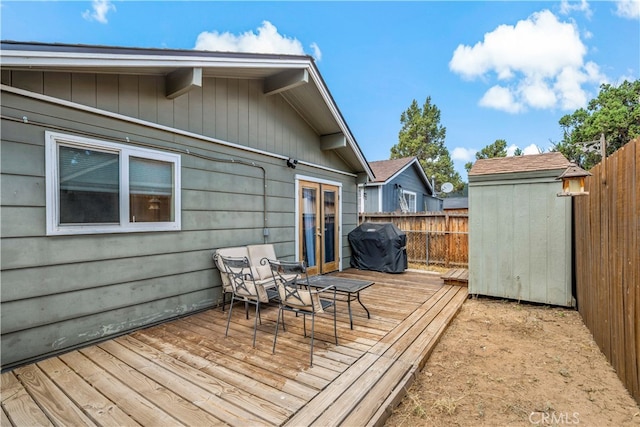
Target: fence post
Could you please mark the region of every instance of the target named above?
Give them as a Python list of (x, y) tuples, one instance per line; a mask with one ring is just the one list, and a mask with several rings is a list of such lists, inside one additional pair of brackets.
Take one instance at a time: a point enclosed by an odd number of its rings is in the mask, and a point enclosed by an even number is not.
[(450, 267), (450, 256), (451, 248), (450, 250), (451, 240), (451, 239), (449, 215), (446, 211), (445, 214), (445, 224), (444, 228), (445, 236), (445, 267), (448, 268)]

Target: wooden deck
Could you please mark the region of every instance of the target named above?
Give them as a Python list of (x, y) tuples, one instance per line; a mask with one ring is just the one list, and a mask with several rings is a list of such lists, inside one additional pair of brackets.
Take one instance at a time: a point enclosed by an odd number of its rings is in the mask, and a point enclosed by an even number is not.
[(362, 292), (361, 298), (371, 313), (370, 320), (357, 302), (352, 304), (354, 329), (350, 330), (346, 302), (338, 302), (338, 346), (334, 346), (332, 320), (327, 315), (316, 321), (316, 336), (313, 368), (309, 368), (309, 341), (302, 335), (302, 320), (288, 313), (285, 332), (280, 331), (275, 356), (272, 349), (277, 307), (262, 308), (262, 322), (257, 333), (256, 348), (252, 348), (253, 318), (246, 320), (243, 309), (234, 310), (229, 336), (225, 339), (226, 313), (217, 308), (149, 328), (15, 369), (1, 375), (1, 426), (62, 425), (144, 425), (148, 426), (259, 425), (307, 426), (312, 425), (382, 425), (430, 354), (438, 339), (467, 297), (467, 288), (443, 285), (440, 275), (410, 271), (396, 275), (350, 269), (336, 274), (344, 277), (372, 279), (376, 284)]

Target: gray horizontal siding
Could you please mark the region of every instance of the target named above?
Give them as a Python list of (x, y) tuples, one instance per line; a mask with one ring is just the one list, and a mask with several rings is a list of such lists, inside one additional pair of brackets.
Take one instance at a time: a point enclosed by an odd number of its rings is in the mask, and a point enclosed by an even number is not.
[[(1, 112), (8, 117), (28, 117), (28, 122), (2, 120), (1, 205), (1, 320), (3, 367), (17, 363), (213, 305), (221, 301), (220, 277), (210, 258), (215, 248), (262, 243), (265, 221), (263, 215), (266, 191), (266, 225), (269, 230), (268, 242), (273, 243), (279, 258), (295, 258), (295, 173), (343, 183), (343, 266), (349, 266), (350, 250), (346, 236), (357, 224), (355, 178), (299, 165), (295, 171), (276, 158), (259, 155), (168, 132), (4, 92)], [(176, 148), (213, 157), (216, 161), (182, 153), (182, 232), (163, 232), (65, 236), (45, 236), (45, 177), (44, 130), (75, 134), (89, 133), (92, 138), (123, 143), (128, 136), (133, 143), (152, 144), (160, 150)], [(255, 81), (218, 82), (204, 87), (200, 98), (189, 95), (175, 102), (160, 97), (154, 102), (151, 98), (159, 93), (162, 80), (136, 77), (56, 75), (13, 72), (10, 80), (20, 87), (165, 124), (218, 137), (233, 138), (258, 148), (342, 169), (332, 153), (320, 153), (318, 138), (279, 97), (263, 97)], [(192, 111), (194, 102), (203, 112), (214, 106), (212, 117)], [(261, 169), (238, 162), (253, 162), (266, 170), (266, 183)], [(77, 88), (94, 93), (78, 95)], [(178, 105), (190, 113), (175, 112)], [(214, 100), (205, 92), (215, 90)], [(244, 93), (250, 99), (234, 99)], [(113, 94), (105, 88), (119, 87)], [(8, 78), (3, 69), (3, 83)]]
[[(137, 328), (172, 318), (178, 315), (187, 313), (210, 306), (212, 302), (213, 289), (205, 289), (189, 294), (185, 294), (165, 299), (150, 301), (143, 305), (132, 306), (49, 324), (45, 327), (23, 330), (16, 333), (2, 334), (1, 338), (1, 347), (3, 351), (3, 367), (14, 361), (28, 361), (41, 355), (45, 355), (86, 344)], [(82, 323), (82, 330), (78, 329), (78, 323)]]

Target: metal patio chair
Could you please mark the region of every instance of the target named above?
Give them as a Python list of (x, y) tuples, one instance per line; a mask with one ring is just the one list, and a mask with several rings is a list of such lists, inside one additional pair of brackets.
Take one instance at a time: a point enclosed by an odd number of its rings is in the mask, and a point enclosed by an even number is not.
[[(289, 262), (273, 260), (268, 260), (276, 285), (278, 293), (279, 307), (273, 346), (273, 353), (275, 354), (276, 345), (280, 320), (282, 319), (283, 330), (285, 330), (284, 311), (288, 311), (303, 315), (304, 336), (307, 337), (306, 324), (306, 316), (311, 317), (310, 367), (313, 367), (313, 358), (315, 315), (325, 312), (327, 308), (333, 306), (333, 317), (335, 344), (338, 345), (336, 314), (336, 290), (334, 286), (330, 286), (320, 289), (314, 288), (309, 285), (307, 270), (304, 262)], [(331, 299), (326, 297), (332, 295)]]
[(255, 277), (250, 265), (250, 260), (246, 257), (230, 257), (220, 256), (219, 258), (231, 285), (232, 294), (225, 336), (228, 336), (229, 327), (234, 303), (237, 301), (245, 303), (245, 315), (248, 320), (248, 304), (256, 305), (255, 312), (253, 342), (255, 348), (257, 325), (260, 320), (260, 303), (267, 303), (271, 300), (277, 298), (277, 293), (275, 289), (266, 289), (262, 284), (256, 283)]

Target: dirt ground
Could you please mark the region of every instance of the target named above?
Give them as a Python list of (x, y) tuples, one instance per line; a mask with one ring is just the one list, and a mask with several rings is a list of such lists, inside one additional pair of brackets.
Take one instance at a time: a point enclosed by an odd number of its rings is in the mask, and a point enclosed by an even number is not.
[(437, 345), (419, 376), (385, 425), (389, 427), (410, 426), (557, 426), (568, 425), (591, 426), (640, 426), (640, 408), (627, 391), (595, 343), (576, 310), (484, 298), (468, 299)]

